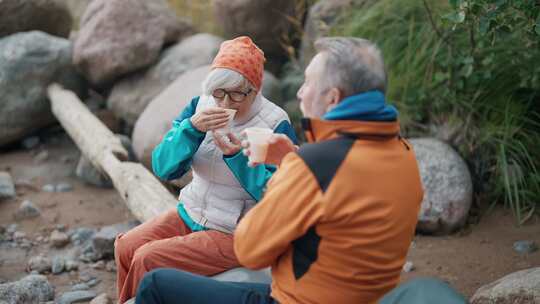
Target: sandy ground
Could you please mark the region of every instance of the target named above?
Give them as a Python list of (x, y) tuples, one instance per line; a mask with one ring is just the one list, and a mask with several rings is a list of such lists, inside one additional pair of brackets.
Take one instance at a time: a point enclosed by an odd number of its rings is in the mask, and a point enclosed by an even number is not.
[[(67, 229), (81, 227), (99, 227), (134, 219), (114, 189), (102, 189), (84, 184), (73, 175), (79, 156), (78, 150), (65, 134), (59, 133), (42, 141), (40, 146), (31, 150), (16, 148), (0, 151), (0, 171), (6, 170), (11, 172), (13, 179), (18, 182), (16, 199), (0, 202), (0, 223), (6, 226), (12, 223), (17, 223), (20, 231), (24, 231), (31, 240), (35, 240), (38, 236), (46, 236), (59, 224), (66, 225)], [(523, 227), (515, 227), (511, 214), (499, 208), (493, 212), (482, 217), (479, 223), (451, 236), (441, 237), (416, 236), (410, 251), (409, 258), (415, 266), (415, 270), (410, 273), (403, 273), (403, 280), (421, 276), (433, 276), (445, 280), (466, 296), (471, 296), (477, 288), (512, 272), (528, 268), (540, 266), (540, 251), (527, 255), (520, 255), (513, 250), (512, 245), (517, 240), (533, 240), (540, 244), (540, 224), (537, 220)], [(25, 269), (28, 259), (42, 252), (50, 256), (64, 252), (52, 248), (47, 244), (41, 244), (30, 249), (0, 247), (0, 281), (14, 281), (26, 275)], [(91, 268), (88, 264), (81, 263), (79, 272), (65, 273), (58, 275), (48, 275), (49, 280), (56, 288), (56, 297), (70, 289), (72, 284), (77, 281), (81, 273), (98, 277), (101, 281), (93, 290), (99, 294), (105, 292), (115, 300), (115, 273)], [(42, 215), (37, 218), (16, 222), (12, 215), (22, 201), (27, 199), (31, 200), (41, 209)], [(72, 192), (58, 193), (49, 193), (41, 191), (42, 185), (59, 182), (70, 182), (74, 188)], [(50, 155), (47, 160), (41, 162), (35, 161), (35, 155), (44, 150)]]

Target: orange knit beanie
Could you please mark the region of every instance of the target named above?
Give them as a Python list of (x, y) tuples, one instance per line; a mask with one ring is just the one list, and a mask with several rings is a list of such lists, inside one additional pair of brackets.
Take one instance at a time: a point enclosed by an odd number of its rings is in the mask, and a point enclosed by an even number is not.
[(231, 40), (224, 41), (221, 45), (220, 49), (212, 64), (212, 68), (225, 68), (233, 70), (241, 74), (251, 82), (259, 92), (261, 90), (265, 59), (263, 51), (258, 48), (248, 36), (242, 36)]

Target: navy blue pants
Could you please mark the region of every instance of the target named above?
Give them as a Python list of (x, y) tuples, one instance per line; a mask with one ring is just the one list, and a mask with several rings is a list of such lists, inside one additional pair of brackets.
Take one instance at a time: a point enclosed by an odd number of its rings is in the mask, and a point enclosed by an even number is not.
[(235, 303), (242, 304), (272, 304), (277, 302), (270, 297), (270, 285), (258, 283), (248, 283), (224, 282), (174, 269), (162, 268), (151, 271), (144, 276), (137, 291), (136, 300), (136, 304), (195, 304)]

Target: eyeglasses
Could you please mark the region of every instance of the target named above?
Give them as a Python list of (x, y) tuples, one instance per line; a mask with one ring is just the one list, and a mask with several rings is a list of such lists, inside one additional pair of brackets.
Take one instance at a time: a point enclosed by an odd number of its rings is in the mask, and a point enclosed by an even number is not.
[(230, 99), (234, 101), (235, 102), (240, 102), (244, 101), (247, 96), (251, 93), (252, 89), (251, 88), (248, 92), (234, 91), (227, 91), (223, 89), (217, 89), (212, 92), (212, 96), (218, 99), (222, 99), (225, 98), (225, 95), (228, 95)]

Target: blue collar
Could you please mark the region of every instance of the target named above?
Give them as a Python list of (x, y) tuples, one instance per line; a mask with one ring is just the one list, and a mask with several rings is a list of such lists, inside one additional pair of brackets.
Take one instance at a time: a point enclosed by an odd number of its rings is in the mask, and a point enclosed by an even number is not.
[(379, 91), (371, 91), (350, 96), (344, 99), (335, 107), (324, 115), (322, 119), (329, 120), (349, 120), (372, 121), (397, 121), (398, 111), (394, 106), (386, 104), (385, 97), (383, 93)]

